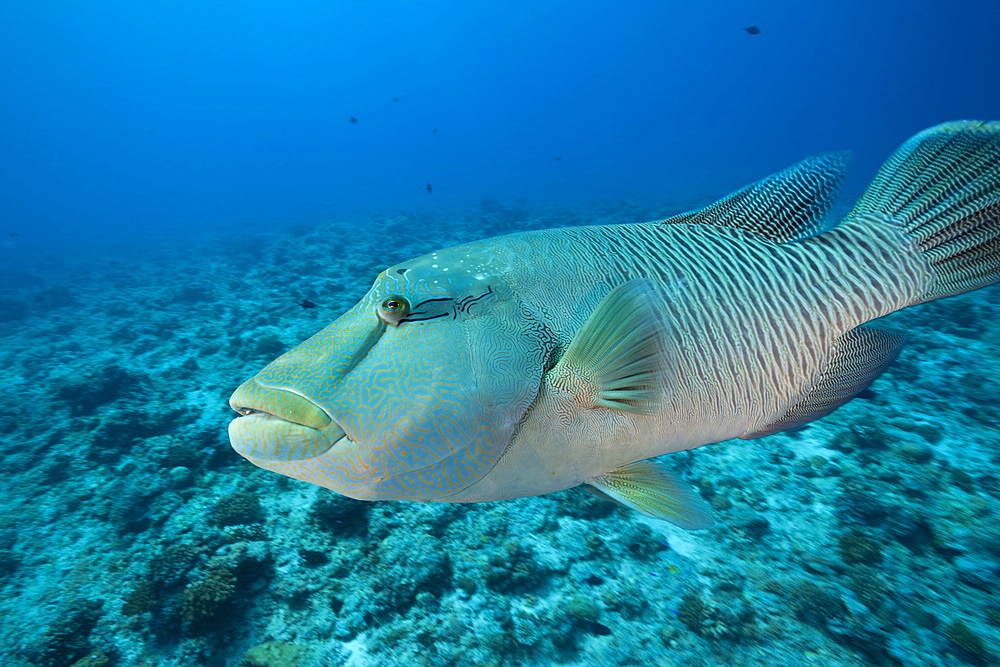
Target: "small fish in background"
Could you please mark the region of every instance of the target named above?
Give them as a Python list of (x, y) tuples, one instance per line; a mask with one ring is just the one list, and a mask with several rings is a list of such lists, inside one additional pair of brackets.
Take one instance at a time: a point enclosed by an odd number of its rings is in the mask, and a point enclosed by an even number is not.
[(308, 299), (304, 299), (299, 302), (299, 305), (304, 309), (313, 309), (318, 307), (316, 303)]
[[(240, 415), (228, 427), (232, 446), (252, 464), (362, 500), (471, 503), (549, 494), (576, 486), (686, 529), (712, 525), (711, 506), (658, 457), (733, 438), (750, 440), (803, 427), (859, 396), (893, 362), (907, 338), (869, 323), (895, 311), (1000, 283), (1000, 122), (966, 120), (942, 123), (910, 138), (888, 159), (852, 209), (832, 228), (825, 220), (848, 168), (845, 153), (818, 154), (702, 208), (648, 223), (568, 227), (504, 235), (430, 253), (385, 269), (359, 303), (322, 331), (271, 363), (234, 392), (229, 405)], [(610, 634), (608, 627), (593, 622), (588, 633)]]
[(432, 187), (430, 183), (426, 183), (426, 184), (425, 188), (428, 194), (432, 194)]
[(19, 232), (10, 232), (9, 235), (10, 237), (15, 238), (19, 236)]
[(750, 26), (743, 29), (749, 34), (752, 35), (757, 35), (761, 33), (760, 29), (756, 26)]
[(558, 161), (562, 161), (562, 158), (557, 156), (556, 158), (555, 156), (555, 160)]
[(399, 102), (399, 98), (397, 97), (393, 97), (392, 99), (394, 103), (398, 103)]
[(355, 117), (351, 116), (348, 121), (352, 124), (356, 124), (358, 123), (358, 119)]
[(433, 128), (432, 133), (436, 135), (437, 133), (438, 135), (438, 128)]

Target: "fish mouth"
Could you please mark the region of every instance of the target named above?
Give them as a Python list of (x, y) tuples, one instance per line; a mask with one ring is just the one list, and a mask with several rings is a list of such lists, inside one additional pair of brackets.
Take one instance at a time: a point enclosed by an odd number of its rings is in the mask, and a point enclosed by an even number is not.
[(245, 416), (253, 416), (257, 414), (264, 414), (313, 429), (322, 429), (334, 421), (317, 405), (297, 392), (286, 388), (265, 386), (252, 377), (240, 386), (230, 398), (229, 403), (233, 410)]
[(231, 444), (236, 451), (252, 462), (259, 465), (265, 462), (293, 461), (314, 458), (328, 451), (347, 436), (346, 432), (320, 407), (300, 394), (285, 388), (269, 387), (261, 384), (255, 379), (250, 379), (238, 388), (230, 398), (230, 407), (241, 415), (230, 423), (229, 430)]

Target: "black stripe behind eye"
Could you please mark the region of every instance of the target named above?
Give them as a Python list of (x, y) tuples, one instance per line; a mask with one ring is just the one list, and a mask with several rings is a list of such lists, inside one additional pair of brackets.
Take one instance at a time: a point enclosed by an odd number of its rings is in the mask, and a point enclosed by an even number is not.
[(447, 311), (431, 316), (422, 316), (421, 311), (425, 310), (427, 305), (431, 304), (444, 302), (453, 303), (455, 299), (449, 298), (437, 298), (422, 301), (412, 308), (410, 315), (400, 322), (411, 321), (426, 321), (436, 319), (450, 315), (454, 315), (454, 309), (449, 307)]
[(487, 288), (487, 291), (479, 295), (467, 297), (460, 300), (456, 300), (452, 298), (439, 298), (424, 300), (415, 305), (408, 316), (399, 320), (399, 323), (428, 321), (450, 316), (454, 317), (457, 314), (455, 308), (450, 308), (445, 312), (434, 315), (422, 316), (419, 311), (425, 310), (429, 304), (445, 302), (451, 302), (456, 306), (458, 311), (467, 312), (470, 306), (493, 293), (492, 288)]
[(439, 314), (431, 316), (425, 317), (409, 317), (399, 320), (400, 323), (409, 322), (427, 321), (437, 319), (443, 317), (447, 317), (453, 313), (448, 312), (444, 312)]
[(460, 310), (466, 312), (471, 305), (491, 294), (493, 291), (491, 287), (487, 287), (487, 291), (477, 296), (471, 297), (467, 297), (457, 302)]
[(399, 323), (428, 321), (451, 315), (454, 316), (454, 309), (450, 308), (444, 312), (433, 315), (423, 315), (420, 311), (425, 310), (428, 304), (444, 302), (454, 302), (453, 298), (437, 298), (422, 301), (414, 306), (408, 316), (399, 320)]

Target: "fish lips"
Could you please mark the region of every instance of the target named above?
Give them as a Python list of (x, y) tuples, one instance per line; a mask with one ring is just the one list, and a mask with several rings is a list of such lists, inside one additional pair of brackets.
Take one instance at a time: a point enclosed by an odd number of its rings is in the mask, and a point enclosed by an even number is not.
[(239, 387), (230, 399), (230, 406), (242, 416), (232, 421), (229, 426), (230, 443), (238, 453), (257, 465), (267, 468), (269, 462), (285, 462), (316, 458), (329, 450), (346, 437), (346, 432), (317, 405), (300, 394), (285, 388), (269, 387), (251, 379)]

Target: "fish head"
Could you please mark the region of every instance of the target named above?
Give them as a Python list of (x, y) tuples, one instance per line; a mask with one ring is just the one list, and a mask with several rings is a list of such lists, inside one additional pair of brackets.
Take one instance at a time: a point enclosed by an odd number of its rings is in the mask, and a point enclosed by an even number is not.
[(271, 363), (235, 391), (229, 405), (241, 415), (229, 425), (230, 441), (237, 452), (260, 467), (322, 486), (358, 500), (445, 500), (484, 477), (501, 457), (539, 390), (546, 361), (552, 350), (551, 337), (504, 280), (509, 268), (488, 246), (472, 244), (435, 253), (386, 269), (357, 305), (317, 334)]

